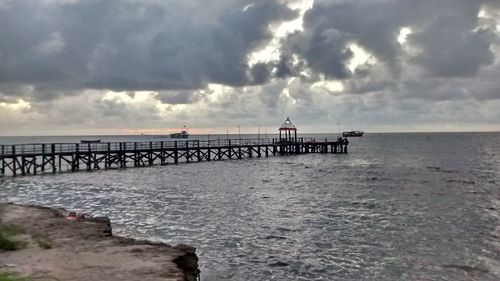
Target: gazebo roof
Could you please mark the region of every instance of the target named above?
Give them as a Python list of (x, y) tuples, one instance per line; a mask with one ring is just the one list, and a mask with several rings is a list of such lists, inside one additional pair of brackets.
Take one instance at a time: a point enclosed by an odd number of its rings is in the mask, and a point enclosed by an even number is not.
[(286, 121), (283, 123), (279, 129), (280, 130), (287, 130), (296, 131), (297, 129), (293, 123), (292, 123), (288, 117), (287, 117)]

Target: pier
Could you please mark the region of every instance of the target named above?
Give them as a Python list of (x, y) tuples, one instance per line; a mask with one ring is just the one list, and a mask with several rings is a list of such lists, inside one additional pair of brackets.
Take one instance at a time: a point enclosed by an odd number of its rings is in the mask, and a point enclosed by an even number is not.
[(231, 139), (137, 142), (70, 143), (57, 143), (0, 145), (0, 177), (8, 176), (31, 175), (51, 173), (99, 170), (133, 167), (139, 167), (208, 161), (291, 155), (311, 153), (324, 153), (343, 154), (347, 153), (348, 140), (339, 138), (335, 141), (317, 141), (311, 138), (296, 138), (278, 139)]

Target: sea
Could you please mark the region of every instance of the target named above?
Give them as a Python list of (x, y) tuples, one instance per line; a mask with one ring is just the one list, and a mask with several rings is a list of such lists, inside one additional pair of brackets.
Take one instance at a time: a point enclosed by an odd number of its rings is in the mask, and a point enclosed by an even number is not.
[[(202, 281), (215, 280), (500, 280), (500, 133), (403, 133), (369, 134), (359, 138), (350, 138), (349, 154), (310, 154), (195, 163), (161, 166), (0, 178), (0, 201), (40, 205), (83, 212), (95, 216), (107, 216), (111, 219), (114, 235), (165, 242), (171, 244), (187, 244), (197, 248)], [(82, 139), (100, 139), (104, 141), (148, 141), (163, 140), (163, 136), (72, 136), (68, 137), (0, 137), (0, 144), (59, 142), (78, 142)], [(245, 135), (192, 136), (205, 139), (256, 137)], [(314, 134), (315, 139), (336, 138), (336, 134)]]

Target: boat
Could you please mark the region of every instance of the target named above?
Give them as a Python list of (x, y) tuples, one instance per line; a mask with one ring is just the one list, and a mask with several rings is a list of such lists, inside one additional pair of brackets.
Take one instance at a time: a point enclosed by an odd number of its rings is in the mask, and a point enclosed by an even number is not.
[(170, 134), (170, 138), (185, 139), (187, 139), (189, 136), (189, 134), (186, 129), (186, 126), (184, 126), (184, 130), (180, 131), (182, 132), (174, 133)]
[(362, 137), (364, 133), (363, 131), (345, 131), (347, 132), (343, 132), (342, 135), (344, 137)]
[(101, 143), (101, 140), (99, 139), (95, 140), (81, 140), (80, 143), (83, 144), (99, 143)]

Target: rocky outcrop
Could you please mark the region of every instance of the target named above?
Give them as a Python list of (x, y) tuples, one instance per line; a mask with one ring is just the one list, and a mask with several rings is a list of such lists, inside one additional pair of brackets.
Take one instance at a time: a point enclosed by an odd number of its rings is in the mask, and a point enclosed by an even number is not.
[(104, 217), (93, 218), (86, 215), (67, 212), (61, 209), (55, 209), (33, 206), (24, 206), (12, 204), (0, 204), (0, 223), (4, 229), (15, 229), (20, 230), (11, 238), (21, 242), (24, 246), (16, 251), (5, 251), (0, 253), (0, 272), (12, 272), (21, 277), (40, 280), (139, 280), (143, 281), (164, 280), (194, 281), (199, 279), (198, 259), (194, 248), (186, 245), (171, 246), (163, 243), (130, 239), (112, 235), (112, 228), (109, 219)]

